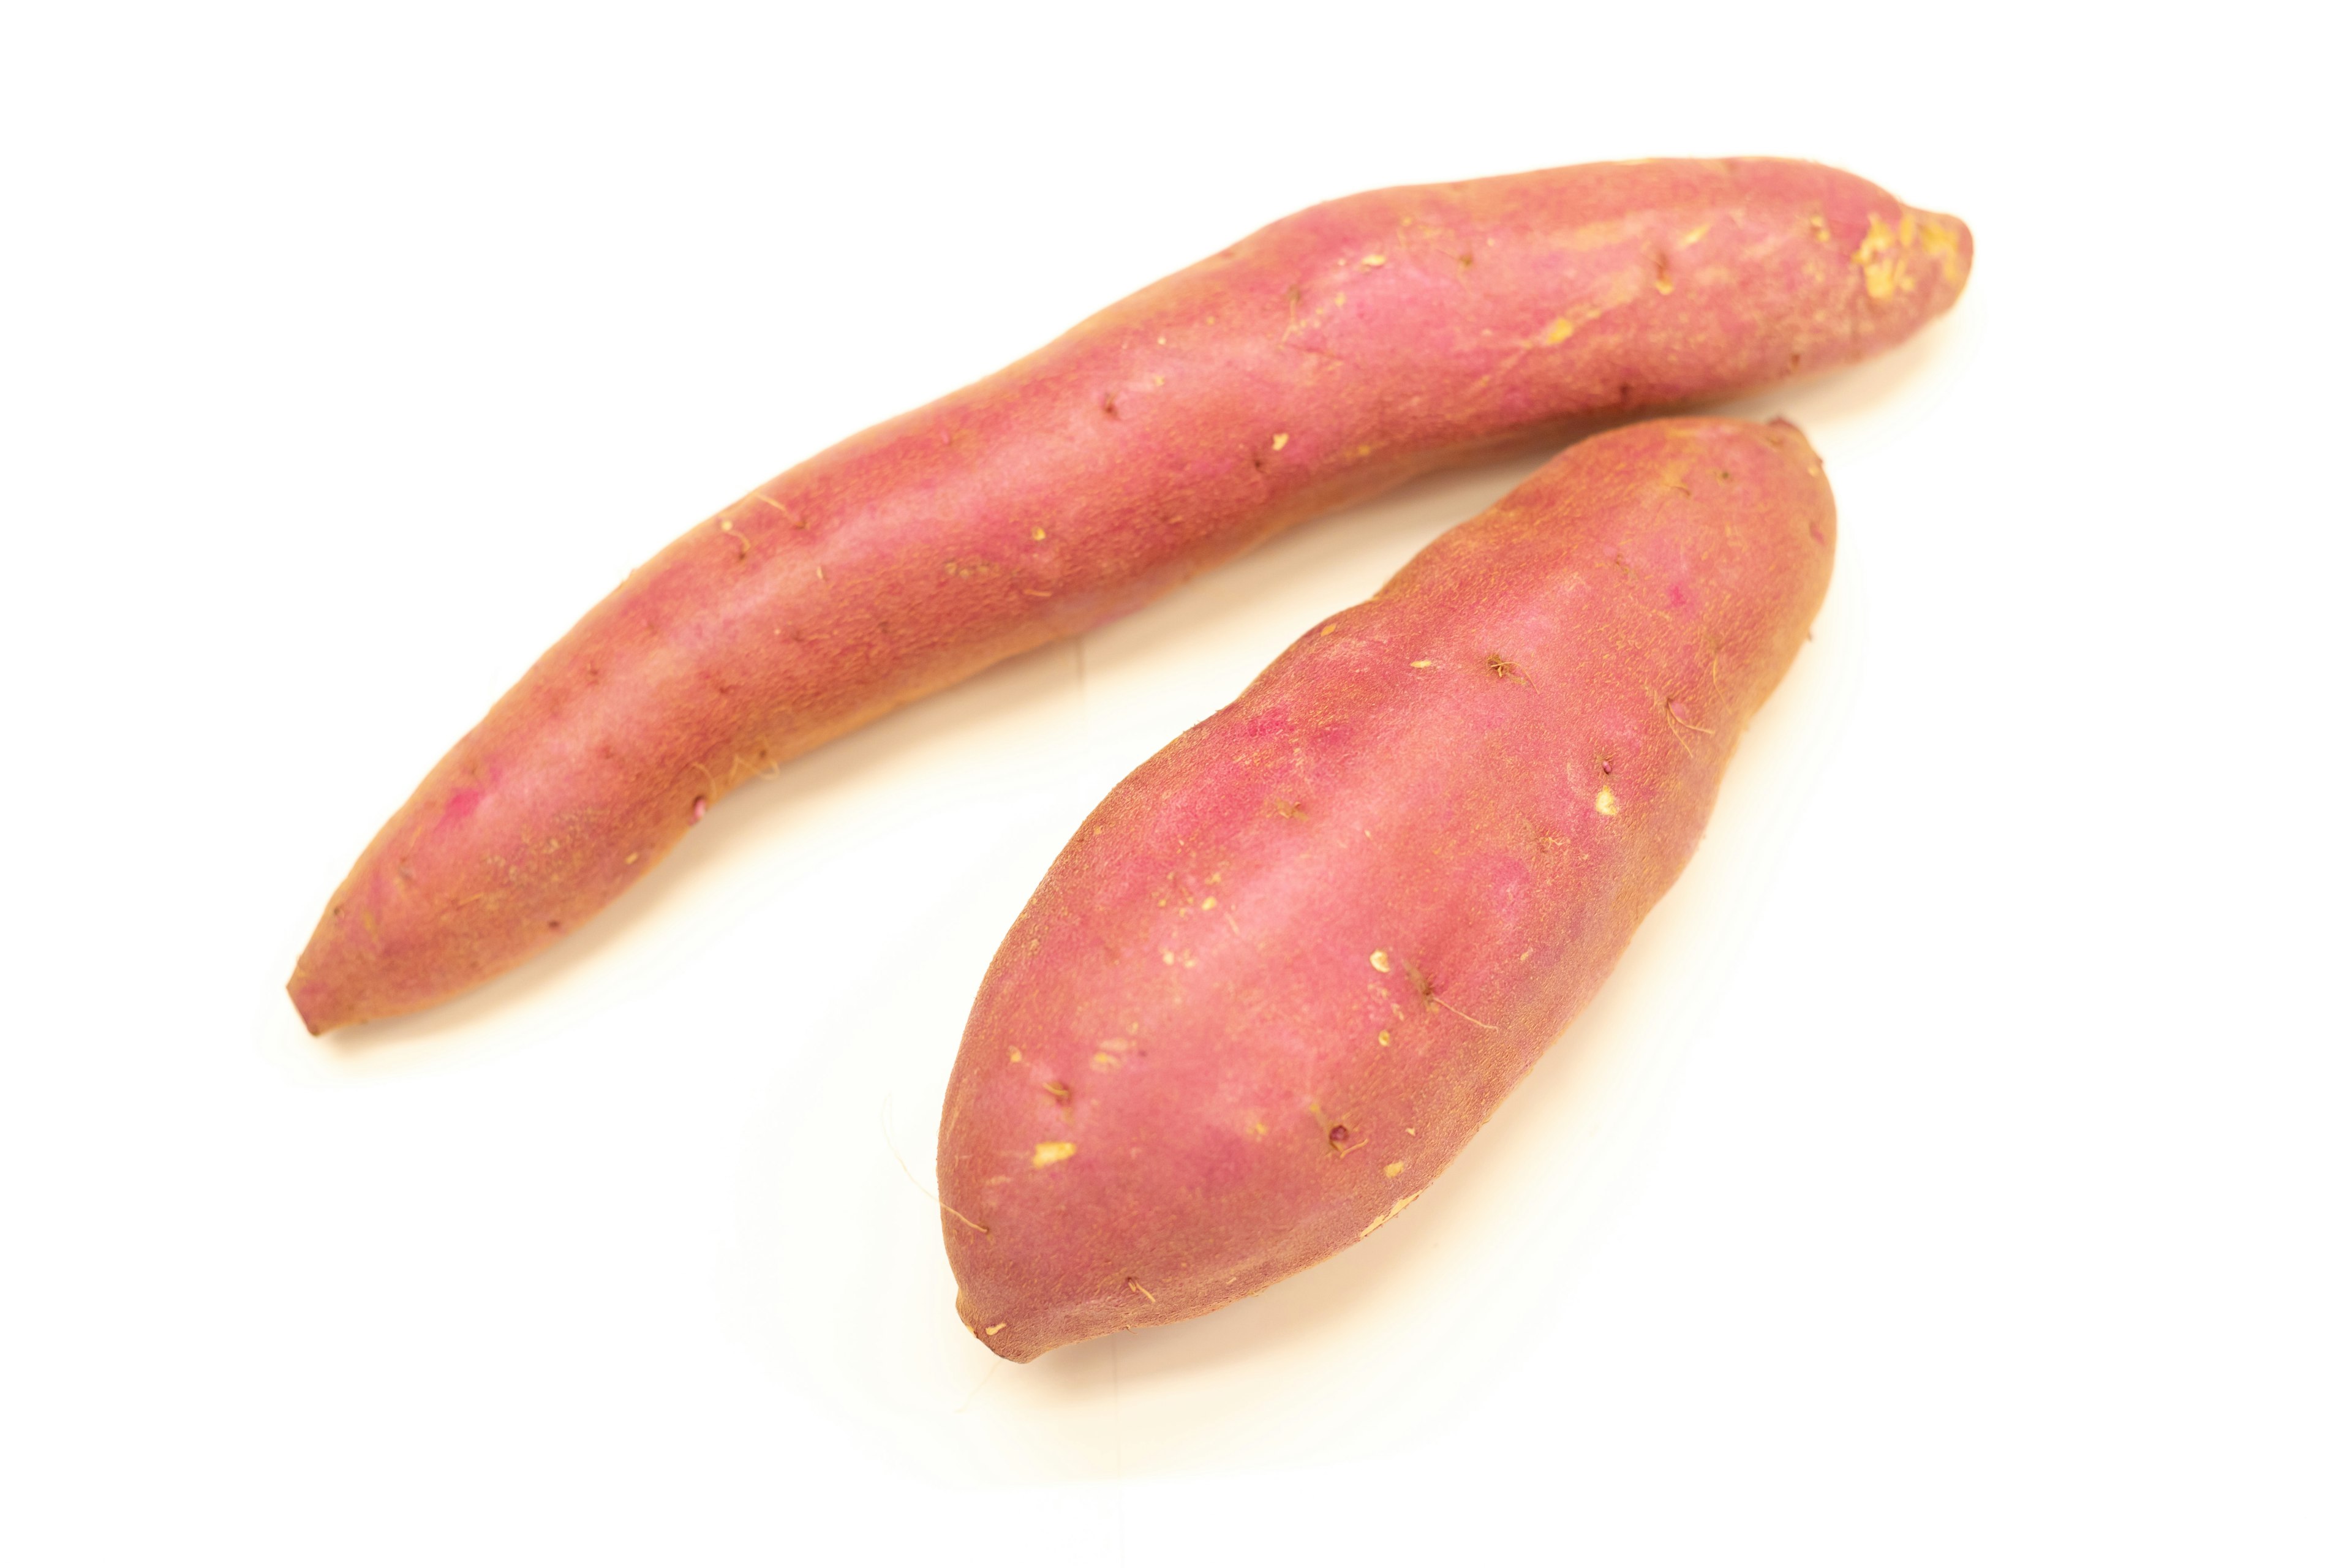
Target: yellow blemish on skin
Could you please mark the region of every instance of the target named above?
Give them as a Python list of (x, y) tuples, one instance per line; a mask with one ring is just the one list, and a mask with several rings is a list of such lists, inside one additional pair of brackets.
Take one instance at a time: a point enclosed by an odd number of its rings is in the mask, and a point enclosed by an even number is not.
[(1157, 342), (1159, 345), (1165, 346), (1167, 340), (1164, 335), (1158, 337)]
[(1175, 954), (1171, 951), (1163, 950), (1162, 956), (1163, 963), (1172, 965), (1175, 961)]
[(1386, 258), (1384, 255), (1367, 255), (1362, 258), (1361, 265), (1366, 268), (1377, 268), (1385, 264)]
[(1405, 1163), (1402, 1161), (1394, 1161), (1383, 1167), (1384, 1175), (1392, 1179), (1402, 1173), (1405, 1167)]
[(1890, 300), (1898, 290), (1907, 292), (1915, 287), (1915, 280), (1909, 277), (1895, 235), (1876, 215), (1870, 216), (1865, 238), (1851, 258), (1863, 268), (1866, 294), (1874, 300)]
[(1214, 896), (1211, 895), (1202, 900), (1200, 907), (1204, 912), (1215, 908), (1217, 901)]
[(1272, 437), (1271, 445), (1272, 449), (1278, 452), (1285, 447), (1289, 438), (1287, 433), (1278, 433)]
[(1363, 1239), (1398, 1215), (1418, 1196), (1418, 1193), (1409, 1194), (1397, 1200), (1388, 1211), (1377, 1216), (1360, 1232), (1359, 1240)]
[(1960, 280), (1960, 268), (1957, 236), (1930, 218), (1920, 225), (1920, 247), (1927, 256), (1939, 260), (1944, 281), (1948, 285), (1957, 285)]
[(1008, 1047), (1008, 1059), (1010, 1063), (1017, 1064), (1023, 1061), (1023, 1053), (1016, 1047)]
[(1815, 237), (1819, 243), (1825, 245), (1833, 243), (1832, 234), (1822, 215), (1815, 214), (1809, 218)]
[(1383, 973), (1388, 973), (1390, 969), (1390, 959), (1384, 951), (1375, 950), (1370, 956), (1370, 963), (1375, 970)]
[(635, 864), (639, 858), (639, 852), (632, 852), (625, 858), (625, 864)]
[(1007, 1325), (1003, 1321), (986, 1329), (984, 1332), (988, 1337), (992, 1337), (1003, 1331)]
[(1033, 1169), (1041, 1169), (1069, 1159), (1076, 1153), (1076, 1144), (1069, 1142), (1047, 1142), (1035, 1144), (1032, 1159)]
[(1371, 455), (1374, 450), (1373, 445), (1369, 444), (1359, 445), (1355, 451), (1355, 457), (1364, 457)]
[(1656, 285), (1664, 272), (1664, 267), (1636, 264), (1622, 268), (1607, 279), (1596, 291), (1580, 301), (1570, 304), (1537, 338), (1526, 341), (1528, 348), (1556, 345), (1571, 336), (1578, 329), (1639, 300), (1643, 284)]
[(1389, 1047), (1391, 1043), (1391, 1036), (1390, 1031), (1382, 1030), (1378, 1033), (1378, 1044), (1382, 1047)]
[(1033, 527), (1030, 532), (1030, 536), (1033, 541), (1043, 541), (1045, 537), (1045, 531), (1041, 527)]
[(1320, 628), (1320, 635), (1327, 636), (1331, 635), (1336, 629), (1336, 623), (1328, 623)]
[(1711, 229), (1711, 223), (1704, 223), (1682, 236), (1678, 243), (1681, 247), (1687, 247), (1698, 242)]
[(1612, 816), (1619, 814), (1620, 807), (1618, 800), (1610, 787), (1603, 785), (1595, 797), (1595, 807), (1601, 815)]
[(1099, 1071), (1114, 1069), (1119, 1066), (1118, 1058), (1106, 1052), (1097, 1052), (1091, 1060), (1095, 1069)]
[(1874, 213), (1869, 216), (1866, 235), (1851, 259), (1859, 264), (1864, 264), (1890, 247), (1893, 243), (1893, 237), (1882, 219)]
[(1420, 659), (1412, 661), (1410, 668), (1423, 668), (1431, 667), (1434, 661), (1428, 659)]
[(1900, 244), (1907, 247), (1914, 244), (1917, 227), (1915, 215), (1906, 209), (1898, 225), (1897, 237)]

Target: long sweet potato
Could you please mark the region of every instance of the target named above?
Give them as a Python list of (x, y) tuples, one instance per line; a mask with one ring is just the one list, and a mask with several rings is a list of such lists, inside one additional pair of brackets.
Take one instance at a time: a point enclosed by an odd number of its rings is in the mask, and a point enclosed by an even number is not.
[(1004, 940), (980, 990), (947, 1090), (937, 1169), (961, 1316), (993, 1351), (1020, 1362), (1073, 1340), (1205, 1313), (1352, 1245), (1402, 1210), (1447, 1164), (1599, 986), (1697, 843), (1737, 738), (1802, 644), (1831, 575), (1835, 509), (1819, 461), (1793, 426), (1680, 418), (1632, 426), (1572, 447), (1487, 512), (1436, 540), (1372, 598), (1308, 633), (1229, 707), (1178, 739), (1118, 785), (1064, 850)]
[(720, 795), (780, 762), (1000, 659), (1105, 621), (1297, 521), (1444, 464), (1565, 435), (1583, 422), (1735, 393), (1884, 350), (1949, 306), (1969, 275), (1971, 237), (1958, 220), (1914, 211), (1857, 177), (1801, 162), (1738, 159), (1594, 165), (1357, 195), (1301, 212), (1106, 310), (1028, 359), (946, 398), (854, 437), (771, 481), (674, 542), (577, 624), (441, 762), (369, 846), (332, 899), (288, 986), (312, 1032), (424, 1007), (505, 971), (589, 918), (660, 859)]

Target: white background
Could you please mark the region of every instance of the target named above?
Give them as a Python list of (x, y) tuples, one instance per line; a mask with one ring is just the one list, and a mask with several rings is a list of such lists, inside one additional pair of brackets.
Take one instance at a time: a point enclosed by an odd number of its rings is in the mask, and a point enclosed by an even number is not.
[[(0, 489), (5, 849), (0, 889), (0, 1558), (47, 1563), (953, 1562), (2325, 1563), (2352, 1555), (2352, 1032), (2345, 1022), (2346, 233), (2339, 46), (2260, 5), (2183, 26), (2148, 8), (1217, 5), (1037, 11), (53, 5), (0, 23)], [(436, 1014), (311, 1043), (278, 990), (326, 895), (383, 816), (545, 644), (668, 537), (792, 461), (1003, 363), (1108, 301), (1302, 205), (1357, 189), (1637, 154), (1815, 156), (1973, 225), (1978, 270), (1958, 311), (1886, 362), (1741, 406), (1798, 418), (1827, 458), (1843, 516), (1839, 574), (1815, 642), (1746, 742), (1707, 843), (1598, 1004), (1423, 1204), (1343, 1258), (1213, 1318), (1000, 1366), (957, 1328), (927, 1183), (938, 1100), (970, 995), (999, 935), (1068, 831), (1113, 780), (1532, 464), (1467, 470), (1313, 524), (1127, 621), (909, 710), (729, 800), (667, 865), (557, 954)]]

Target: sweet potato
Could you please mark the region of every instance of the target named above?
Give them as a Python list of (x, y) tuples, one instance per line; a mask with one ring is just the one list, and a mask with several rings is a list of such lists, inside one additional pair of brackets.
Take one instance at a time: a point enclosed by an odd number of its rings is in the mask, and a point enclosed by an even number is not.
[(288, 986), (312, 1032), (427, 1006), (504, 971), (589, 918), (653, 866), (723, 794), (782, 761), (1000, 659), (1105, 621), (1298, 520), (1446, 463), (1566, 435), (1587, 421), (1738, 392), (1885, 349), (1951, 304), (1967, 279), (1971, 238), (1957, 220), (1913, 211), (1859, 178), (1802, 162), (1748, 160), (1593, 165), (1358, 195), (1304, 211), (1109, 308), (1034, 355), (962, 391), (850, 438), (771, 481), (675, 542), (583, 619), (440, 763), (371, 843), (332, 899)]
[(1437, 539), (1370, 600), (1322, 624), (1289, 648), (1234, 703), (1181, 736), (1118, 784), (1066, 847), (1002, 944), (978, 994), (946, 1094), (937, 1169), (962, 1320), (998, 1354), (1024, 1362), (1064, 1342), (1207, 1312), (1333, 1254), (1380, 1228), (1443, 1170), (1599, 986), (1696, 845), (1738, 736), (1804, 641), (1831, 575), (1835, 509), (1819, 461), (1793, 426), (1676, 418), (1632, 426), (1574, 446), (1486, 513)]

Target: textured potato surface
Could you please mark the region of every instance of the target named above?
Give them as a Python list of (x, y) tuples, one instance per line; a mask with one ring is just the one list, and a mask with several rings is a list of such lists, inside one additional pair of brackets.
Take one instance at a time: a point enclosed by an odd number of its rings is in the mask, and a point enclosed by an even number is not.
[(1886, 349), (1948, 306), (1966, 284), (1972, 244), (1958, 220), (1912, 210), (1868, 182), (1820, 165), (1774, 159), (1592, 165), (1361, 195), (1303, 211), (1121, 301), (1006, 371), (850, 438), (772, 480), (675, 542), (581, 620), (437, 765), (368, 847), (331, 900), (288, 986), (313, 1032), (427, 1006), (506, 970), (590, 918), (654, 865), (728, 792), (797, 753), (1009, 656), (1099, 624), (1299, 520), (1447, 463), (1565, 436), (1596, 420), (1739, 392)]
[(1062, 852), (1001, 946), (977, 997), (946, 1095), (937, 1172), (961, 1316), (993, 1351), (1023, 1362), (1063, 1342), (1211, 1311), (1366, 1237), (1404, 1208), (1449, 1162), (1594, 993), (1697, 843), (1737, 738), (1804, 642), (1831, 576), (1835, 508), (1819, 460), (1793, 426), (1673, 418), (1628, 426), (1576, 445), (1483, 515), (1441, 536), (1371, 599), (1310, 630), (1228, 707), (1175, 741), (1117, 786)]

